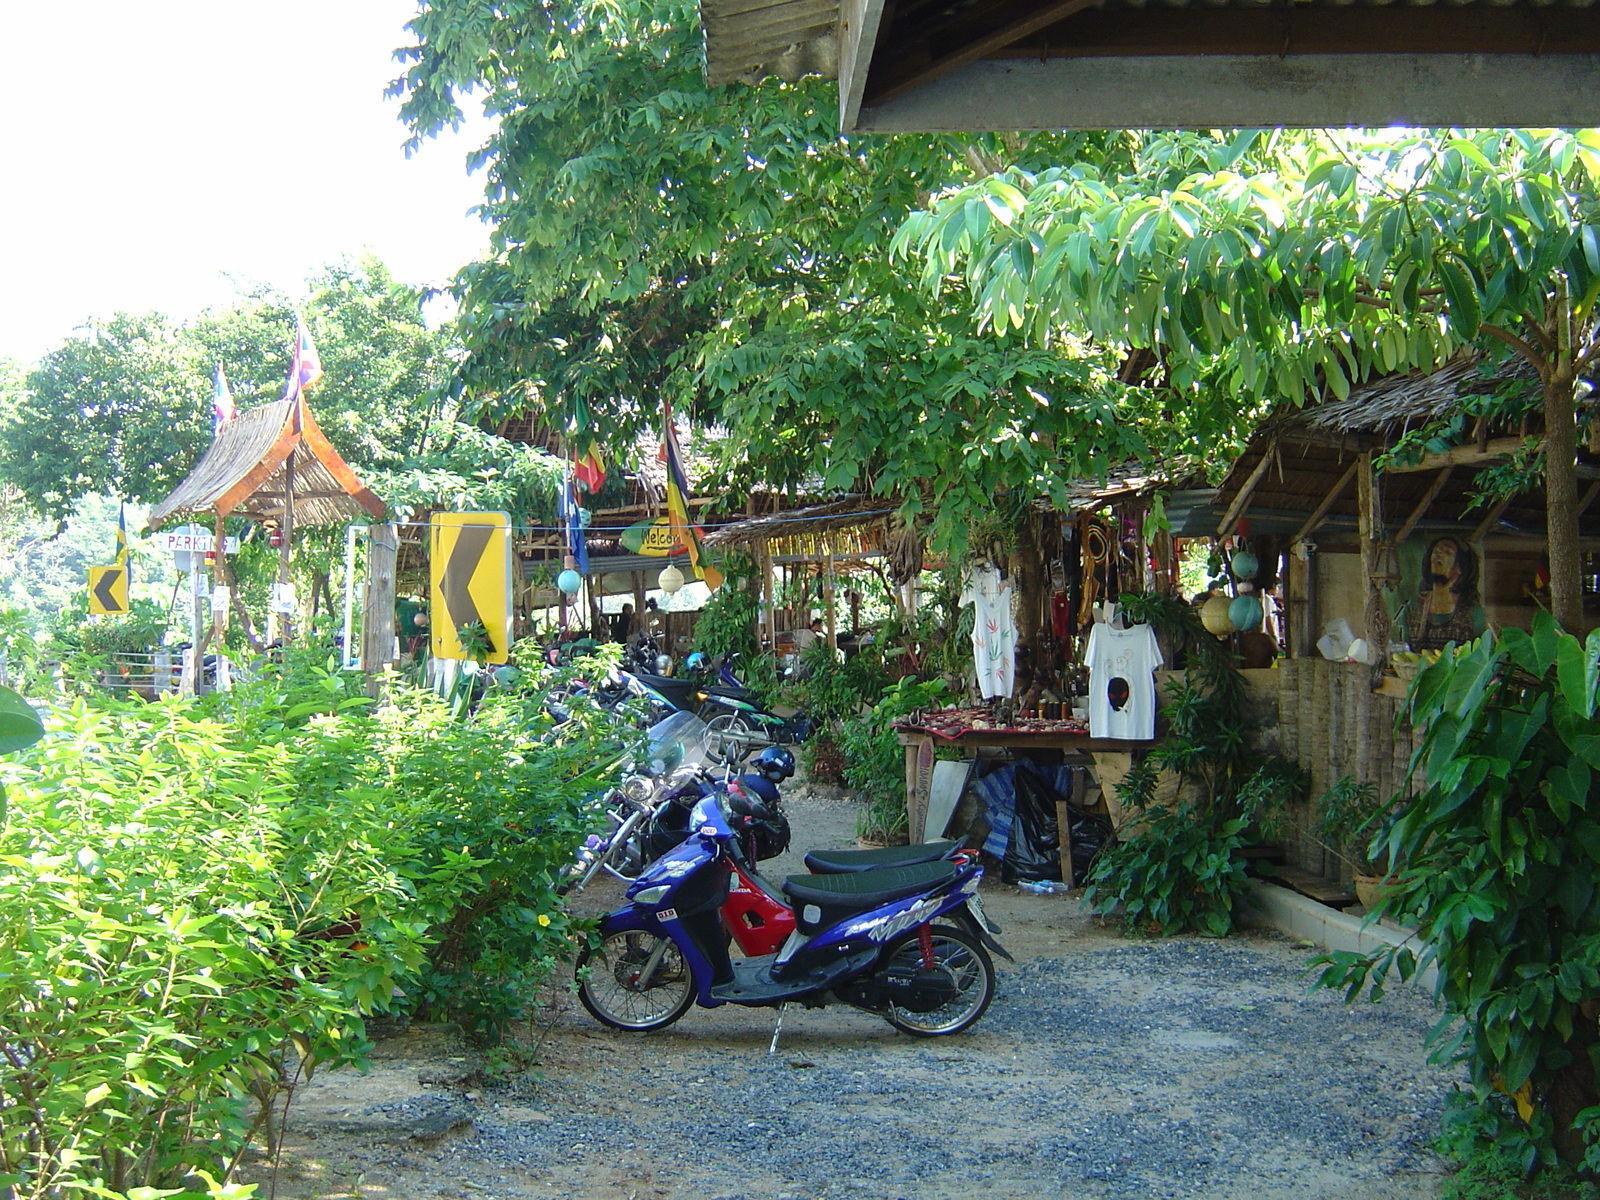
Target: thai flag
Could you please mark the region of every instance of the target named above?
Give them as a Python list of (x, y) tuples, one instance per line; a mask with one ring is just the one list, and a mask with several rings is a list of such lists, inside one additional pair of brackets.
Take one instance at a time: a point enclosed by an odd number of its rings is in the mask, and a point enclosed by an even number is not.
[(288, 377), (284, 399), (298, 398), (320, 381), (324, 374), (321, 362), (302, 317), (297, 314), (295, 344)]
[(215, 436), (223, 424), (237, 416), (237, 408), (233, 398), (221, 363), (218, 362), (214, 377), (213, 406), (213, 435)]

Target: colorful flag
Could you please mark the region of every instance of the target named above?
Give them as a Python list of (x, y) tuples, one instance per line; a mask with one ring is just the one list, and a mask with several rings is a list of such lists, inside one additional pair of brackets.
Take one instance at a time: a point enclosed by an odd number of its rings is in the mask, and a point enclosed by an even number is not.
[(125, 504), (119, 501), (119, 512), (116, 536), (116, 550), (114, 564), (124, 569), (127, 581), (131, 584), (131, 571), (130, 554), (125, 521)]
[(723, 584), (723, 575), (709, 564), (702, 566), (699, 530), (691, 523), (688, 509), (689, 489), (670, 408), (665, 409), (664, 434), (662, 449), (667, 467), (666, 498), (667, 513), (673, 532), (687, 549), (694, 575), (705, 582), (713, 591)]
[(586, 453), (581, 453), (575, 457), (575, 479), (590, 495), (597, 494), (606, 479), (606, 470), (604, 461), (597, 447), (592, 443)]
[(318, 355), (302, 317), (297, 314), (295, 344), (288, 377), (284, 399), (296, 398), (317, 384), (323, 376), (323, 369)]
[(237, 408), (233, 398), (221, 363), (218, 362), (214, 377), (213, 408), (213, 432), (214, 436), (223, 424), (237, 416)]
[(583, 512), (577, 500), (574, 475), (569, 471), (565, 476), (560, 497), (559, 510), (561, 520), (566, 529), (568, 546), (568, 551), (576, 561), (576, 568), (580, 575), (588, 575), (589, 563), (583, 527)]

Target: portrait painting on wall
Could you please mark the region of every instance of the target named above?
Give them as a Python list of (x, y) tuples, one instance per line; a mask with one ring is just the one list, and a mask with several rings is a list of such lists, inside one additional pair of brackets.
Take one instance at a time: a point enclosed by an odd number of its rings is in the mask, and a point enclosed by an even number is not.
[(1394, 634), (1413, 651), (1437, 650), (1452, 642), (1459, 644), (1474, 639), (1484, 632), (1487, 624), (1481, 600), (1479, 558), (1462, 535), (1413, 535), (1400, 548), (1400, 583), (1396, 596)]

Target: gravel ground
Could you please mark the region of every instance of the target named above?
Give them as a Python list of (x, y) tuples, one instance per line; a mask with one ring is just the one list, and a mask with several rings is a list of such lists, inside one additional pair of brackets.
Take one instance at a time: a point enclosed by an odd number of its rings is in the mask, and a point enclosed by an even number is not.
[[(537, 1037), (539, 1068), (492, 1089), (483, 1083), (476, 1058), (437, 1029), (386, 1039), (370, 1076), (319, 1076), (301, 1099), (279, 1197), (566, 1196), (603, 1200), (665, 1196), (739, 1200), (823, 1200), (838, 1197), (974, 1200), (978, 1197), (1193, 1197), (1263, 1200), (1405, 1200), (1436, 1195), (1440, 1166), (1427, 1149), (1454, 1074), (1423, 1063), (1422, 1038), (1435, 1016), (1423, 997), (1405, 988), (1380, 1005), (1344, 1006), (1335, 995), (1306, 992), (1306, 950), (1268, 932), (1217, 940), (1127, 941), (1080, 912), (1075, 897), (1032, 896), (990, 881), (984, 897), (1018, 963), (999, 963), (999, 989), (988, 1014), (965, 1036), (913, 1040), (869, 1015), (842, 1008), (788, 1013), (778, 1054), (766, 1054), (774, 1016), (763, 1010), (693, 1010), (673, 1028), (645, 1036), (609, 1032), (559, 996)], [(800, 845), (847, 843), (855, 810), (800, 791), (788, 801)]]

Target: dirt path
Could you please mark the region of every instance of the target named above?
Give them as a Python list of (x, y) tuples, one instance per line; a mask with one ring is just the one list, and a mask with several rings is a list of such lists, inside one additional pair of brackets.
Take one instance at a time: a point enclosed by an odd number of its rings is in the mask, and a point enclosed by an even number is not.
[[(765, 1010), (693, 1010), (671, 1030), (639, 1037), (607, 1032), (562, 995), (528, 1034), (536, 1066), (492, 1081), (493, 1062), (463, 1048), (446, 1029), (411, 1029), (380, 1041), (372, 1073), (320, 1075), (298, 1098), (276, 1193), (287, 1200), (345, 1197), (579, 1197), (589, 1200), (654, 1198), (993, 1200), (1009, 1197), (1205, 1197), (1220, 1200), (1410, 1200), (1435, 1195), (1439, 1166), (1426, 1149), (1453, 1076), (1423, 1064), (1422, 1037), (1434, 1014), (1415, 993), (1354, 1009), (1304, 989), (1305, 950), (1269, 933), (1213, 940), (1129, 941), (1080, 913), (1075, 897), (1033, 896), (991, 881), (984, 897), (1018, 963), (1000, 963), (1000, 987), (990, 1011), (969, 1033), (953, 1039), (908, 1039), (875, 1017), (842, 1008), (788, 1014), (778, 1055), (766, 1054), (774, 1016)], [(789, 802), (799, 845), (848, 844), (854, 810), (801, 796)]]

